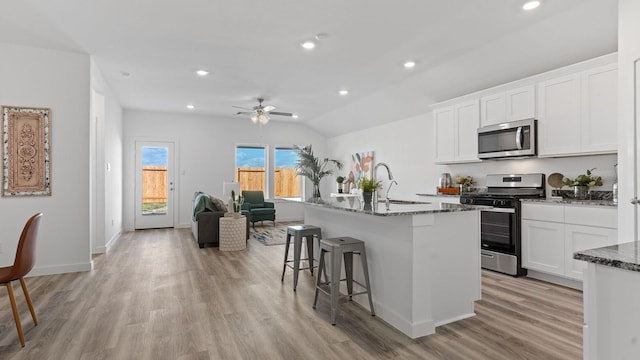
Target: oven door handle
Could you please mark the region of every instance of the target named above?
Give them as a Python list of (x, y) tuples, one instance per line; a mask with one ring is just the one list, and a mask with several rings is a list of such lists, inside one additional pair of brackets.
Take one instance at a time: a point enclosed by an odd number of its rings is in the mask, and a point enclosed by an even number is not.
[(486, 212), (490, 212), (507, 213), (515, 213), (516, 212), (514, 208), (494, 208), (496, 207), (488, 209), (484, 209), (481, 211)]

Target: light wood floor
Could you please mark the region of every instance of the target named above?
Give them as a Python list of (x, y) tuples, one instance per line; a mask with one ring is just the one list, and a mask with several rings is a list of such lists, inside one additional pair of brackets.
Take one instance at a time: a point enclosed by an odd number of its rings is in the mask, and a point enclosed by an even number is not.
[(5, 289), (0, 289), (0, 359), (352, 359), (581, 359), (582, 293), (527, 278), (514, 278), (490, 272), (483, 272), (483, 300), (476, 304), (477, 316), (438, 328), (436, 334), (413, 341), (353, 303), (341, 303), (336, 326), (330, 325), (328, 301), (321, 295), (317, 310), (312, 310), (313, 278), (306, 272), (300, 276), (297, 293), (292, 292), (292, 273), (288, 269), (284, 284), (280, 282), (283, 246), (265, 246), (250, 239), (247, 251), (222, 253), (216, 248), (199, 249), (188, 229), (139, 231), (124, 234), (109, 253), (95, 257), (95, 271), (89, 272), (27, 278), (40, 325), (34, 327), (19, 286), (15, 286), (27, 347), (20, 347)]

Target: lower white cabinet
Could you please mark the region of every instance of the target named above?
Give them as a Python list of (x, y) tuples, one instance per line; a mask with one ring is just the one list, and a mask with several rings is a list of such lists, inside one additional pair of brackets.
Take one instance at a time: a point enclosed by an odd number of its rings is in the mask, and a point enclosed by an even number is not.
[(617, 244), (617, 208), (613, 207), (593, 206), (595, 207), (583, 206), (531, 203), (524, 203), (522, 207), (522, 262), (524, 268), (581, 281), (587, 263), (573, 259), (573, 252)]
[(524, 268), (537, 270), (548, 273), (559, 275), (564, 275), (565, 245), (564, 239), (565, 235), (564, 230), (564, 224), (550, 222), (531, 220), (522, 220), (522, 235), (523, 253), (522, 265)]

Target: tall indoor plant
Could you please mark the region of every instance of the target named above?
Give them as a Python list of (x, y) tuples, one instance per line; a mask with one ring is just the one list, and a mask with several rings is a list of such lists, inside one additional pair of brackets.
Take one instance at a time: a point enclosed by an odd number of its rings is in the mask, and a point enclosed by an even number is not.
[(333, 174), (333, 169), (327, 169), (327, 166), (331, 164), (335, 165), (338, 169), (342, 169), (342, 162), (333, 159), (325, 158), (321, 160), (314, 155), (311, 144), (301, 148), (294, 144), (294, 149), (297, 153), (299, 158), (296, 164), (296, 171), (298, 175), (301, 175), (309, 179), (313, 185), (313, 193), (312, 197), (315, 201), (320, 199), (320, 192), (319, 188), (320, 180), (325, 176)]

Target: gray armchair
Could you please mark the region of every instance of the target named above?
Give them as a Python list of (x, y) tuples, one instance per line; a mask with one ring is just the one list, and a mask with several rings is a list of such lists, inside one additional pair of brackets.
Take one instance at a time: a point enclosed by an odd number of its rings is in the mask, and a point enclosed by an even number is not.
[(273, 221), (275, 227), (276, 210), (273, 202), (266, 202), (264, 199), (264, 195), (262, 191), (248, 191), (246, 190), (241, 192), (244, 200), (242, 207), (243, 210), (247, 210), (250, 214), (250, 220), (255, 230), (255, 222), (260, 221), (261, 223), (265, 220)]

